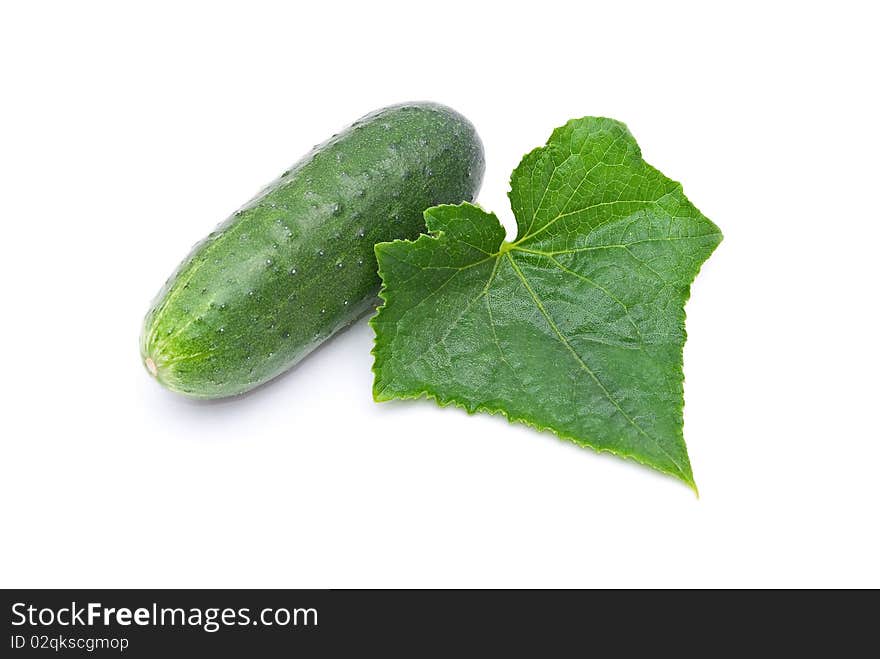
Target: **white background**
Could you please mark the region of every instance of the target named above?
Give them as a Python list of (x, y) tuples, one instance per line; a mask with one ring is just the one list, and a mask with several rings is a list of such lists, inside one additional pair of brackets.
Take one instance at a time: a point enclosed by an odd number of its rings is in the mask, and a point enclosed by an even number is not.
[[(0, 208), (2, 212), (2, 417), (0, 586), (180, 587), (551, 586), (880, 586), (878, 380), (878, 130), (876, 21), (865, 3), (734, 3), (725, 11), (710, 3), (460, 3), (243, 3), (235, 9), (216, 3), (31, 3), (0, 9)], [(552, 128), (577, 115), (606, 115), (626, 121), (649, 161), (683, 184), (691, 200), (723, 229), (726, 239), (701, 272), (688, 305), (685, 432), (701, 499), (680, 483), (634, 464), (581, 449), (495, 417), (468, 415), (424, 401), (376, 405), (371, 398), (371, 332), (363, 321), (316, 352), (290, 374), (242, 399), (195, 403), (161, 390), (139, 364), (138, 335), (149, 301), (192, 243), (315, 144), (373, 108), (419, 98), (447, 103), (471, 119), (484, 139), (488, 165), (480, 202), (514, 226), (506, 196), (509, 174), (524, 153), (546, 141)]]

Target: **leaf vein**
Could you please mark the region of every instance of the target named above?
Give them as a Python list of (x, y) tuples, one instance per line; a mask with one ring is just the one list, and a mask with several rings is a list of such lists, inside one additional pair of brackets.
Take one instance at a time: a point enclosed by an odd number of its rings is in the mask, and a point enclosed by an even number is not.
[(646, 431), (628, 414), (623, 409), (619, 403), (587, 364), (562, 333), (557, 325), (531, 287), (524, 275), (508, 252), (506, 255), (513, 269), (537, 307), (560, 341), (574, 357), (583, 370), (587, 372), (605, 396), (632, 427), (652, 442), (670, 461), (679, 471), (683, 478), (686, 473), (678, 462), (662, 445), (658, 440)]

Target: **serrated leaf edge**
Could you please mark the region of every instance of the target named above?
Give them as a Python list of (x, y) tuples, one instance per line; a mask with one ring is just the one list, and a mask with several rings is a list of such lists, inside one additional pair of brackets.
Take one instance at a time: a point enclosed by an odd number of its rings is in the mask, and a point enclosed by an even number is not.
[[(494, 416), (501, 415), (511, 424), (522, 424), (538, 431), (551, 434), (563, 441), (568, 441), (580, 447), (591, 449), (598, 453), (608, 453), (624, 459), (632, 461), (677, 479), (687, 485), (699, 498), (699, 491), (692, 474), (689, 479), (680, 471), (662, 468), (625, 452), (606, 447), (599, 447), (586, 440), (562, 433), (551, 427), (540, 424), (526, 417), (513, 416), (503, 409), (495, 408), (481, 404), (471, 407), (455, 397), (445, 397), (428, 387), (414, 393), (395, 393), (387, 396), (379, 395), (373, 387), (374, 402), (380, 403), (395, 400), (432, 400), (443, 409), (451, 405), (464, 410), (469, 416), (481, 412)], [(382, 302), (368, 322), (374, 333), (372, 355), (374, 359), (371, 368), (375, 383), (378, 378), (377, 361), (378, 334), (375, 323), (388, 301), (384, 276), (378, 254), (385, 246), (397, 243), (413, 245), (422, 240), (439, 240), (444, 234), (443, 230), (434, 230), (421, 235), (414, 240), (400, 239), (376, 244), (373, 249), (377, 257), (378, 273), (382, 281), (378, 296)], [(681, 404), (678, 410), (683, 417), (685, 400), (684, 391), (683, 351), (687, 341), (686, 320), (686, 307), (691, 295), (691, 287), (706, 261), (695, 271), (694, 276), (683, 290), (682, 317), (681, 326), (683, 341), (674, 367), (681, 383)], [(435, 208), (471, 205), (483, 209), (476, 204), (444, 204), (426, 209), (425, 215)], [(719, 230), (719, 244), (724, 237)], [(499, 252), (494, 258), (501, 258), (503, 254)]]

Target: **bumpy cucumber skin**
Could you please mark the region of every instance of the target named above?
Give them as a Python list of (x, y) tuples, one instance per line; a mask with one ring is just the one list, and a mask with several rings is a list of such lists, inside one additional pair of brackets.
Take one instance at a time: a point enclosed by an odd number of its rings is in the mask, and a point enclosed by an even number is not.
[(413, 239), (424, 230), (423, 210), (437, 204), (473, 201), (479, 189), (484, 169), (483, 147), (471, 123), (453, 110), (433, 103), (412, 103), (388, 107), (363, 117), (347, 129), (316, 148), (198, 243), (162, 288), (145, 318), (141, 340), (142, 359), (149, 372), (168, 389), (196, 398), (219, 398), (243, 393), (283, 373), (323, 341), (375, 307), (380, 284), (373, 248), (376, 243), (401, 238)]

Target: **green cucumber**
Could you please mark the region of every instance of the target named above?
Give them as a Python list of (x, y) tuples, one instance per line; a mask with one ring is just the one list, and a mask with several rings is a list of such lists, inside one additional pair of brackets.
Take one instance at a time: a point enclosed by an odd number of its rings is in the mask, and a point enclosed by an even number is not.
[(483, 147), (471, 123), (450, 108), (426, 102), (388, 107), (366, 116), (320, 145), (197, 244), (160, 291), (144, 321), (141, 343), (142, 360), (148, 371), (167, 388), (196, 398), (217, 398), (243, 393), (286, 371), (327, 338), (374, 308), (380, 283), (373, 245), (398, 238), (414, 239), (424, 228), (423, 211), (432, 205), (473, 200), (479, 188), (484, 168)]

